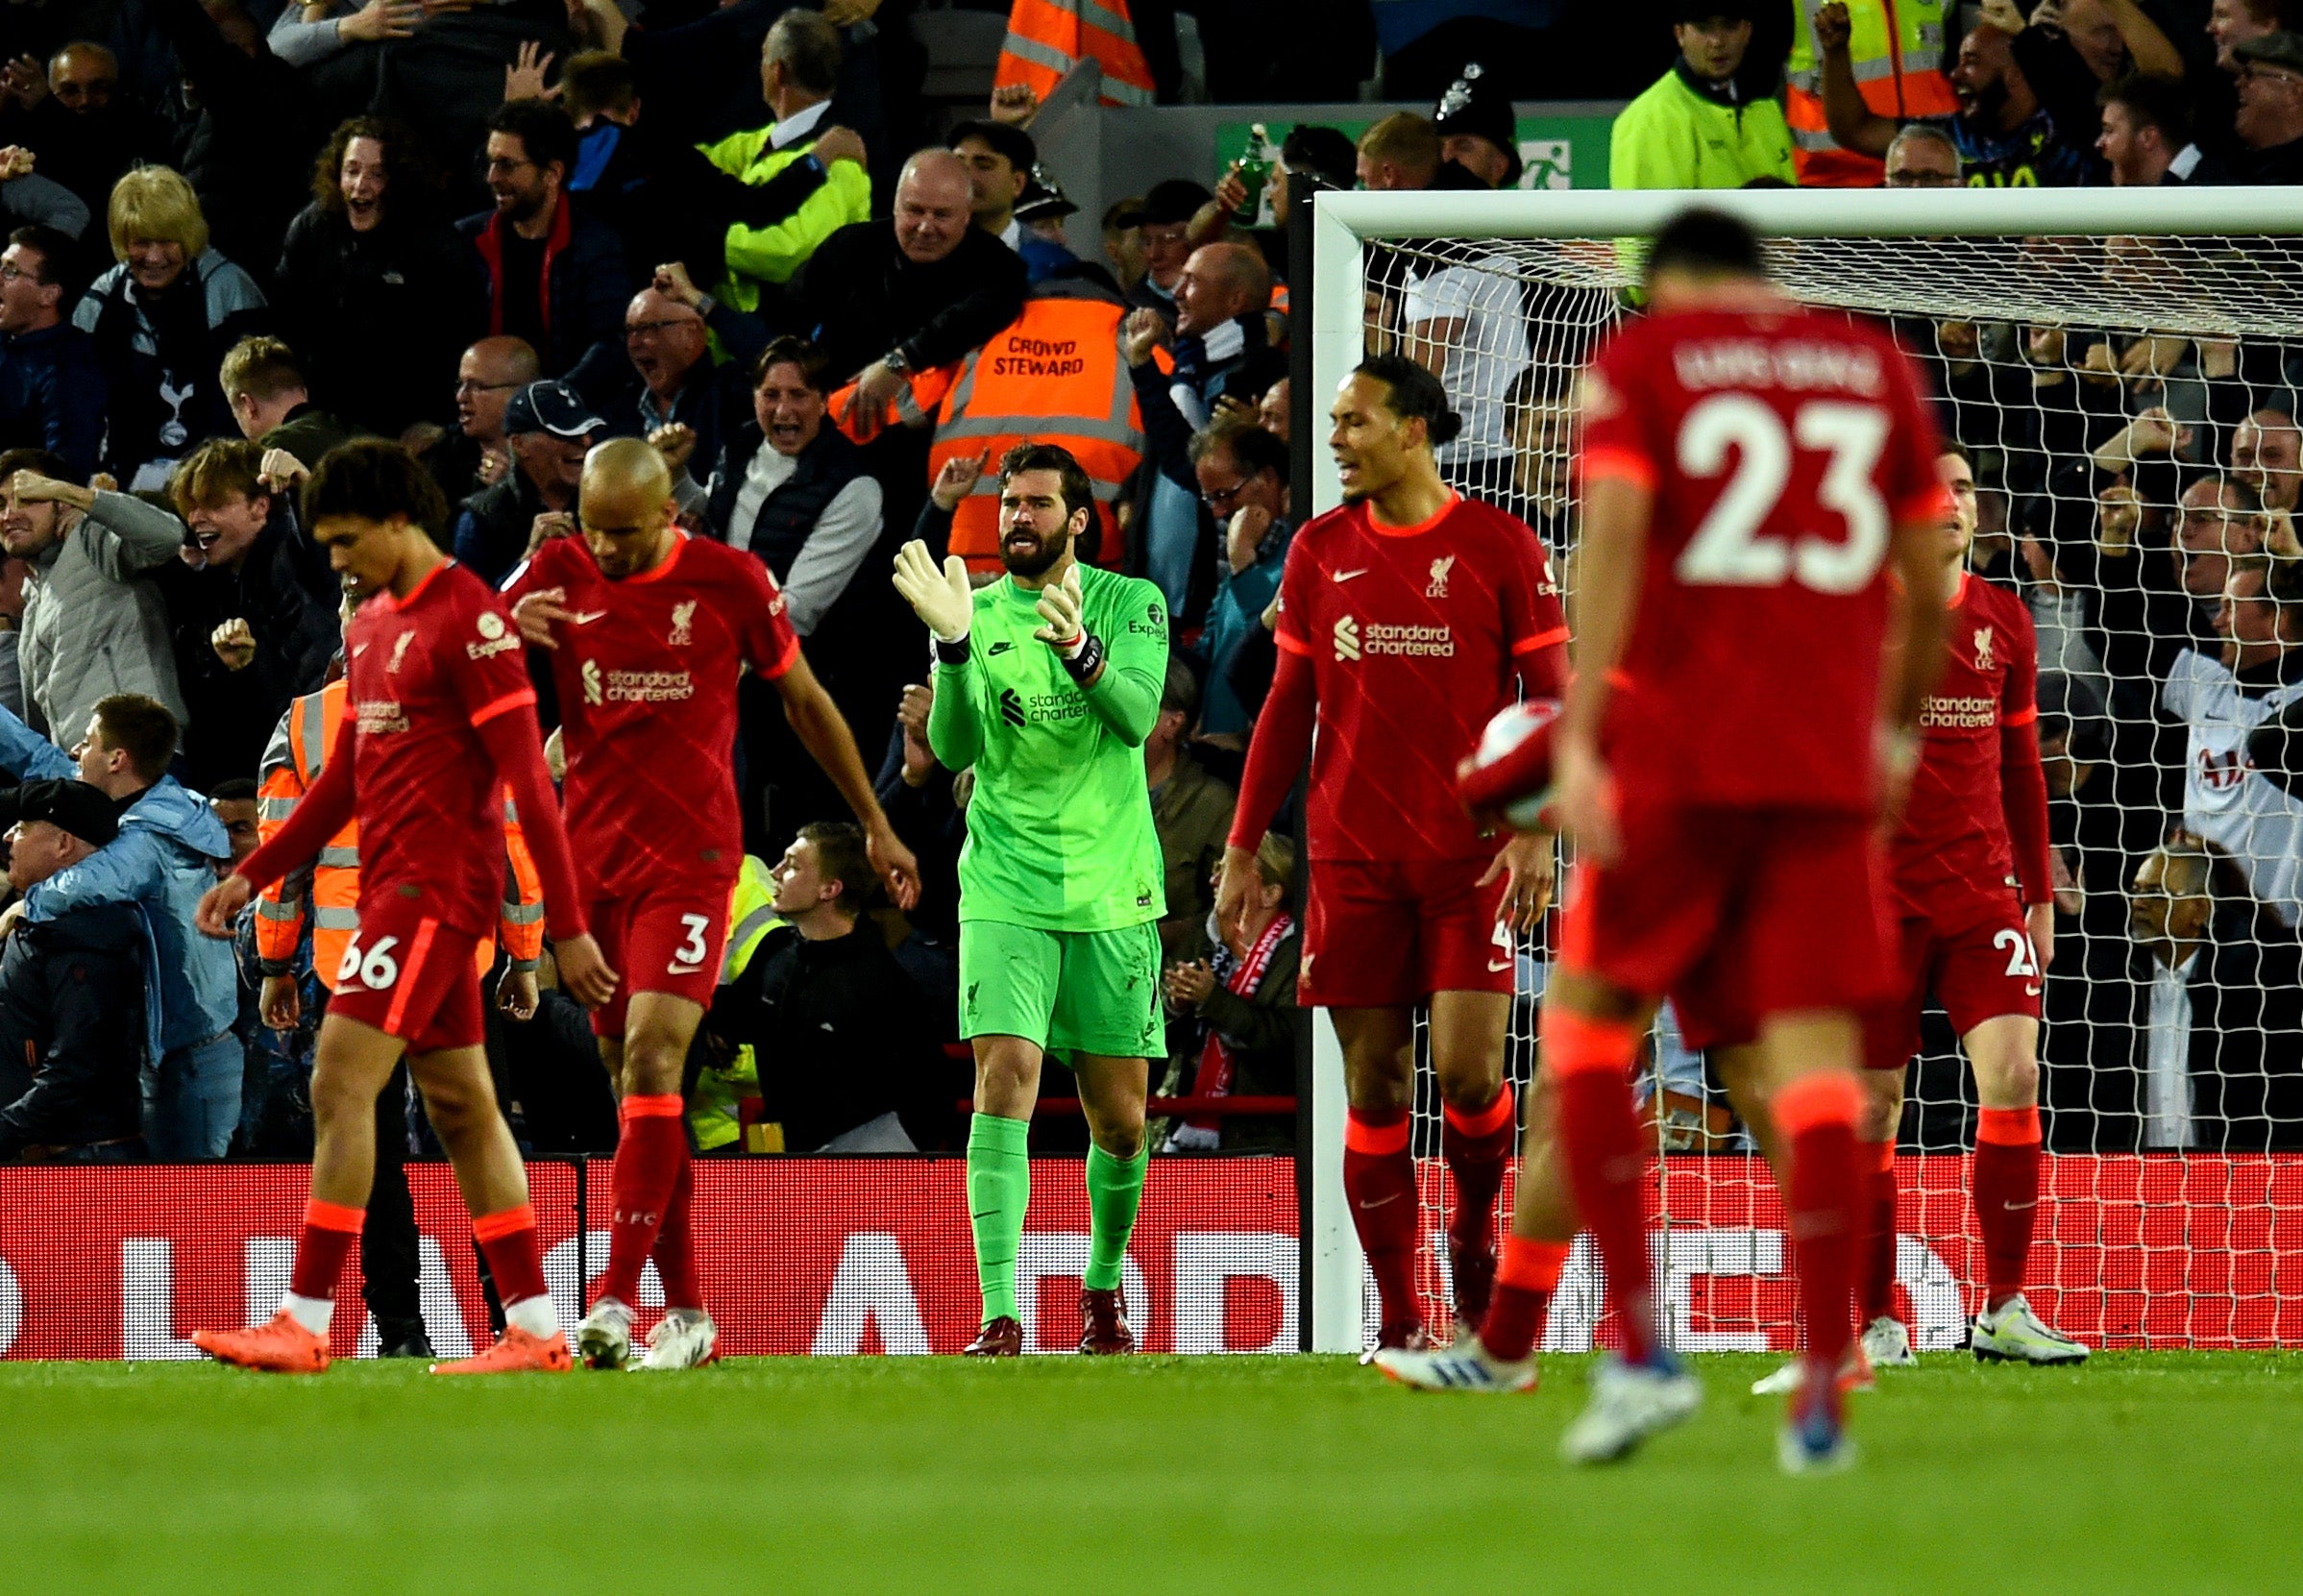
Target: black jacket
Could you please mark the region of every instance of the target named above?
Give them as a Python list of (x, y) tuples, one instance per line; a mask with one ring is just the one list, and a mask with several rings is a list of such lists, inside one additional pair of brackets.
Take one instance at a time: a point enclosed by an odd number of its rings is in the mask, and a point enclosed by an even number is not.
[(79, 910), (48, 923), (21, 925), (0, 954), (0, 1159), (19, 1156), (29, 1147), (70, 1147), (133, 1139), (139, 1132), (144, 1019), (142, 976), (143, 936), (135, 912), (125, 905)]
[(895, 963), (875, 924), (866, 918), (845, 937), (812, 942), (788, 925), (772, 931), (735, 984), (723, 989), (713, 1004), (709, 1024), (730, 1044), (754, 1046), (767, 1117), (783, 1125), (787, 1150), (804, 1153), (890, 1111), (901, 1112), (919, 1100), (931, 1059), (924, 1000)]
[[(792, 279), (781, 313), (794, 330), (815, 336), (827, 355), (829, 372), (840, 382), (900, 346), (914, 370), (922, 370), (951, 362), (1016, 320), (1023, 306), (1027, 271), (1020, 258), (997, 238), (971, 226), (952, 253), (932, 264), (919, 265), (901, 253), (890, 221), (872, 220), (849, 225), (832, 233)], [(772, 321), (779, 313), (772, 301), (763, 300), (762, 313)]]
[(465, 499), (454, 519), (451, 549), (455, 557), (491, 585), (500, 582), (525, 556), (535, 519), (549, 508), (516, 459), (502, 479)]
[[(765, 323), (747, 313), (716, 303), (706, 324), (729, 357), (718, 364), (707, 351), (686, 374), (669, 415), (652, 424), (681, 423), (693, 429), (697, 437), (688, 469), (699, 478), (710, 471), (729, 436), (750, 416), (751, 368), (770, 341)], [(642, 406), (647, 391), (622, 338), (597, 343), (565, 377), (607, 424), (607, 435), (646, 437), (652, 427)]]
[(307, 192), (313, 154), (336, 117), (323, 107), (303, 74), (264, 47), (250, 54), (227, 39), (197, 0), (142, 0), (143, 10), (173, 46), (184, 76), (164, 109), (175, 129), (173, 162), (198, 194), (214, 248), (263, 274), (273, 258), (279, 239)]
[[(187, 786), (206, 792), (218, 780), (255, 775), (270, 736), (292, 698), (319, 689), (340, 644), (340, 586), (314, 547), (284, 510), (278, 507), (236, 571), (219, 565), (198, 570), (175, 561), (154, 573), (167, 606), (181, 686), (192, 723), (185, 749)], [(257, 643), (254, 662), (238, 672), (227, 670), (210, 642), (215, 627), (234, 618), (245, 619)]]
[(274, 302), (283, 336), (300, 357), (316, 403), (382, 435), (396, 435), (418, 420), (448, 420), (459, 352), (478, 333), (484, 313), (464, 246), (449, 227), (390, 217), (369, 233), (355, 233), (346, 219), (312, 204), (294, 218), (280, 248)]

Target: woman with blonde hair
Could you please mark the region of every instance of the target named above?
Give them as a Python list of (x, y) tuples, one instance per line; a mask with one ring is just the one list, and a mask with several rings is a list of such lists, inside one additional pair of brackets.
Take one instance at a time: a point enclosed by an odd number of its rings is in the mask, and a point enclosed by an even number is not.
[(133, 168), (115, 183), (107, 210), (110, 240), (117, 264), (96, 279), (74, 312), (73, 323), (95, 339), (97, 356), (110, 382), (106, 468), (133, 490), (164, 486), (174, 463), (204, 438), (237, 434), (218, 380), (223, 356), (240, 337), (269, 329), (266, 299), (252, 276), (209, 246), (208, 225), (190, 183), (171, 168), (148, 165)]

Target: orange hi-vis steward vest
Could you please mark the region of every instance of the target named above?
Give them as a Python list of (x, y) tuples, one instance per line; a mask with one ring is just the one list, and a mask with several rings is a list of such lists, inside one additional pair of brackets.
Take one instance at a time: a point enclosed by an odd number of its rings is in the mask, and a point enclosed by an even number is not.
[(1101, 103), (1108, 106), (1149, 106), (1156, 103), (1156, 86), (1137, 39), (1127, 0), (1013, 0), (1007, 32), (995, 70), (995, 86), (1028, 84), (1042, 102), (1080, 60), (1092, 57), (1102, 69)]
[[(1853, 76), (1864, 102), (1874, 114), (1901, 121), (1952, 116), (1959, 108), (1945, 70), (1948, 0), (1848, 0), (1850, 27), (1850, 48)], [(1825, 0), (1790, 0), (1797, 10), (1784, 109), (1800, 184), (1814, 186), (1880, 186), (1884, 165), (1878, 159), (1840, 147), (1830, 136), (1823, 95), (1821, 59), (1814, 45), (1813, 21)]]
[[(323, 847), (308, 872), (297, 872), (266, 889), (257, 903), (256, 936), (258, 958), (270, 969), (293, 963), (308, 912), (312, 928), (315, 970), (330, 992), (336, 991), (344, 954), (358, 927), (359, 863), (357, 823), (352, 821)], [(341, 679), (291, 701), (260, 766), (259, 837), (267, 842), (282, 828), (320, 774), (344, 713), (347, 687)], [(500, 915), (503, 947), (515, 962), (531, 966), (541, 954), (545, 916), (539, 877), (507, 792), (504, 803), (506, 856), (505, 895)], [(483, 939), (476, 957), (482, 974), (495, 963), (496, 942)]]
[[(1142, 420), (1118, 335), (1128, 307), (1101, 286), (1081, 280), (1052, 279), (1033, 286), (1018, 319), (954, 364), (917, 374), (880, 419), (881, 425), (935, 426), (929, 462), (930, 481), (951, 458), (990, 454), (991, 466), (954, 513), (948, 552), (963, 555), (972, 571), (997, 574), (1000, 569), (997, 462), (1012, 446), (1026, 441), (1059, 444), (1072, 454), (1091, 479), (1095, 499), (1104, 508), (1105, 540), (1097, 563), (1117, 564), (1117, 540), (1110, 509), (1143, 454)], [(853, 436), (852, 386), (831, 396), (830, 412)]]

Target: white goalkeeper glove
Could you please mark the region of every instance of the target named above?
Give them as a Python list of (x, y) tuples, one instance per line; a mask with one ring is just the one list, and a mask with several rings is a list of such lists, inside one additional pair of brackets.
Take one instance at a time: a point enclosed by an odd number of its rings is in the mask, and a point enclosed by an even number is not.
[(894, 586), (941, 643), (957, 644), (968, 636), (972, 623), (973, 600), (965, 560), (956, 554), (948, 556), (940, 572), (924, 541), (915, 540), (903, 544), (894, 559)]
[(1084, 602), (1078, 565), (1067, 568), (1062, 579), (1043, 588), (1036, 607), (1039, 614), (1047, 624), (1036, 630), (1035, 636), (1054, 649), (1067, 660), (1076, 659), (1089, 643), (1083, 621)]

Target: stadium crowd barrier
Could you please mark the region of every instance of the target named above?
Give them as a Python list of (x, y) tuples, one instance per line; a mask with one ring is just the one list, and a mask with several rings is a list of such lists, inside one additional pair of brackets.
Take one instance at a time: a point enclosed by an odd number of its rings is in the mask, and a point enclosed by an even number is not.
[[(284, 1287), (308, 1179), (302, 1164), (11, 1167), (0, 1170), (0, 1357), (144, 1361), (192, 1357), (190, 1330), (265, 1318)], [(708, 1294), (728, 1354), (953, 1353), (974, 1333), (977, 1296), (965, 1199), (965, 1161), (949, 1157), (822, 1158), (700, 1159), (696, 1192)], [(2168, 1347), (2303, 1346), (2303, 1156), (2080, 1156), (2049, 1158), (2031, 1298), (2045, 1315), (2095, 1345)], [(1155, 1160), (1125, 1273), (1133, 1318), (1147, 1352), (1286, 1352), (1299, 1346), (1296, 1166), (1286, 1157), (1220, 1156)], [(1674, 1157), (1652, 1207), (1669, 1335), (1685, 1350), (1757, 1350), (1790, 1345), (1796, 1307), (1780, 1202), (1755, 1160), (1717, 1155)], [(1906, 1156), (1899, 1278), (1917, 1343), (1923, 1349), (1956, 1346), (1981, 1264), (1959, 1158)], [(1020, 1263), (1027, 1345), (1057, 1352), (1077, 1342), (1077, 1278), (1088, 1255), (1088, 1215), (1078, 1159), (1039, 1159)], [(444, 1357), (485, 1342), (487, 1319), (463, 1209), (446, 1165), (410, 1165), (420, 1234), (426, 1319)], [(611, 1166), (603, 1160), (534, 1162), (529, 1177), (552, 1289), (572, 1323), (584, 1281), (605, 1265)], [(1605, 1343), (1598, 1280), (1586, 1239), (1572, 1254), (1544, 1343), (1560, 1351)], [(358, 1303), (357, 1258), (347, 1269), (334, 1339), (339, 1356), (374, 1351), (375, 1334)], [(1426, 1252), (1424, 1286), (1436, 1299), (1445, 1289), (1438, 1236)], [(1439, 1199), (1444, 1166), (1425, 1164), (1426, 1200)], [(643, 1310), (662, 1300), (651, 1266), (643, 1284)]]

